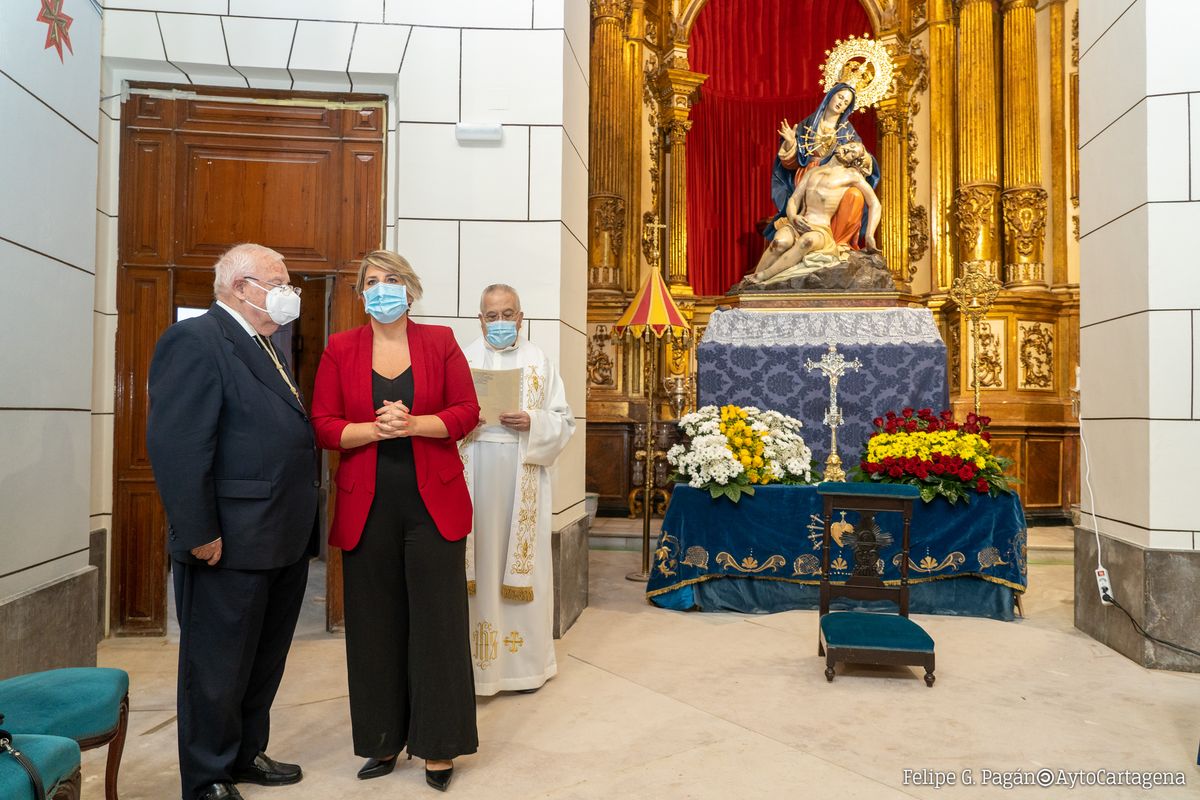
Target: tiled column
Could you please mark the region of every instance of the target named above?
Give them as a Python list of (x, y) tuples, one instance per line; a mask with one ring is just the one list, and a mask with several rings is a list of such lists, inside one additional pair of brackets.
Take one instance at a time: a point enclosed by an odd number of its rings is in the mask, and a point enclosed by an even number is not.
[[(94, 497), (90, 471), (93, 441), (111, 430), (111, 416), (102, 413), (107, 405), (94, 406), (92, 381), (93, 335), (103, 338), (112, 328), (97, 302), (96, 229), (106, 215), (97, 213), (96, 176), (101, 129), (96, 109), (99, 86), (101, 16), (86, 3), (69, 8), (69, 21), (53, 8), (45, 13), (48, 22), (36, 22), (25, 4), (0, 3), (0, 101), (5, 118), (0, 153), (0, 275), (5, 276), (0, 311), (0, 493), (0, 680), (23, 672), (96, 663), (98, 571), (90, 566), (90, 530), (104, 526), (107, 507)], [(46, 37), (58, 35), (58, 48)]]
[(1149, 642), (1139, 635), (1120, 611), (1100, 605), (1094, 576), (1097, 527), (1104, 564), (1111, 573), (1116, 598), (1152, 635), (1196, 649), (1200, 647), (1200, 531), (1200, 515), (1195, 500), (1196, 453), (1200, 452), (1200, 378), (1196, 356), (1200, 340), (1200, 271), (1196, 270), (1190, 235), (1200, 224), (1200, 140), (1200, 50), (1186, 44), (1200, 36), (1200, 4), (1138, 0), (1130, 4), (1080, 3), (1081, 311), (1082, 432), (1090, 455), (1090, 486), (1082, 491), (1083, 516), (1075, 535), (1076, 626), (1143, 665), (1200, 671), (1200, 660)]

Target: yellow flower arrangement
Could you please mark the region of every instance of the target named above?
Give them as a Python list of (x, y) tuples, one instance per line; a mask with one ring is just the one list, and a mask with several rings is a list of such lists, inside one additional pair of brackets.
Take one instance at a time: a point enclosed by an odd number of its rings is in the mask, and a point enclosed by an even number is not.
[(748, 421), (748, 413), (736, 405), (727, 405), (720, 408), (720, 433), (726, 437), (730, 450), (741, 464), (750, 484), (764, 485), (773, 482), (771, 475), (762, 469), (764, 463), (763, 456), (765, 448), (764, 437), (767, 433), (752, 428)]

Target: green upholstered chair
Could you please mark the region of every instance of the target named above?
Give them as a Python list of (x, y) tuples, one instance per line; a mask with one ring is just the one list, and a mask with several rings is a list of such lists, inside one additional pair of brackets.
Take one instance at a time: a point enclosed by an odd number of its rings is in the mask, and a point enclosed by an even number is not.
[(15, 735), (59, 736), (74, 740), (83, 751), (109, 745), (105, 781), (106, 800), (118, 800), (117, 779), (125, 741), (129, 704), (128, 698), (129, 678), (124, 670), (103, 668), (67, 668), (23, 675), (0, 681), (0, 713), (5, 715), (5, 727)]
[[(41, 778), (47, 797), (56, 800), (77, 800), (80, 796), (80, 746), (73, 740), (66, 737), (13, 734), (12, 747), (23, 754), (33, 765)], [(15, 759), (5, 752), (0, 752), (0, 798), (7, 800), (35, 800), (34, 787), (26, 771)]]
[[(918, 488), (910, 485), (862, 483), (821, 483), (817, 489), (823, 500), (824, 522), (818, 653), (826, 658), (825, 676), (833, 682), (836, 663), (924, 666), (927, 687), (934, 684), (934, 641), (922, 627), (908, 618), (909, 593), (908, 574), (910, 526), (914, 502), (919, 496)], [(886, 586), (879, 572), (880, 552), (892, 539), (874, 523), (874, 515), (882, 512), (898, 512), (903, 518), (899, 586)], [(850, 531), (842, 530), (842, 542), (852, 544), (853, 560), (850, 577), (843, 583), (831, 583), (831, 546), (834, 510), (859, 512), (859, 523)], [(888, 600), (896, 603), (899, 613), (853, 611), (830, 611), (830, 602), (835, 596), (867, 601)]]

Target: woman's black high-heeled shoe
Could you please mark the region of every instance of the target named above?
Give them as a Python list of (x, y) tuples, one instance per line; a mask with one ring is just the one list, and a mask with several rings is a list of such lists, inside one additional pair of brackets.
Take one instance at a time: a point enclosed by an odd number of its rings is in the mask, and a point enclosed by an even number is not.
[(358, 779), (365, 780), (386, 776), (393, 771), (398, 756), (394, 756), (388, 759), (381, 759), (369, 758), (357, 774)]
[(427, 784), (433, 788), (443, 792), (447, 790), (452, 778), (454, 767), (440, 770), (431, 770), (426, 767), (425, 774)]

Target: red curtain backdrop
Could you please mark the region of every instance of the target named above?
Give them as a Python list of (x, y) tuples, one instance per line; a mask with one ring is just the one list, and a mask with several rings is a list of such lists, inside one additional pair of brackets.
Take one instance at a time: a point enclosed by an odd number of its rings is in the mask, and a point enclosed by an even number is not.
[[(693, 125), (687, 139), (688, 260), (691, 283), (698, 295), (723, 294), (756, 264), (766, 244), (758, 230), (758, 220), (776, 213), (771, 200), (771, 165), (778, 146), (778, 126), (783, 119), (794, 125), (815, 111), (824, 95), (819, 67), (836, 40), (870, 32), (869, 18), (857, 0), (709, 0), (692, 30), (689, 57), (692, 69), (709, 75), (691, 114)], [(875, 111), (855, 112), (850, 119), (870, 152), (878, 158)]]

